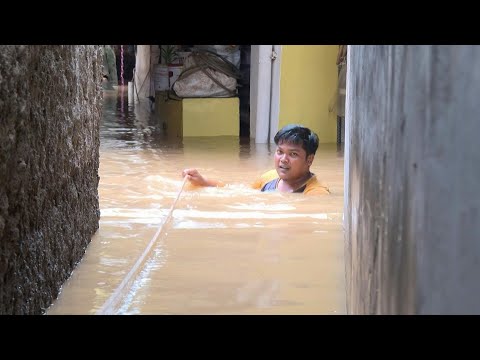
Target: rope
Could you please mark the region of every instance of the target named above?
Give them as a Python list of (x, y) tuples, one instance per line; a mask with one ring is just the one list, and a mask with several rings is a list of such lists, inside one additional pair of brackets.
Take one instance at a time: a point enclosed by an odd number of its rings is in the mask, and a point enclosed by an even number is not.
[(127, 275), (116, 289), (103, 305), (96, 313), (98, 315), (106, 315), (113, 314), (113, 310), (118, 301), (121, 297), (123, 291), (126, 286), (131, 280), (134, 275), (136, 275), (147, 257), (161, 232), (170, 219), (176, 204), (178, 200), (186, 182), (187, 178), (186, 176), (183, 181), (180, 189), (175, 200), (172, 205), (168, 214), (165, 220), (151, 240), (143, 252)]

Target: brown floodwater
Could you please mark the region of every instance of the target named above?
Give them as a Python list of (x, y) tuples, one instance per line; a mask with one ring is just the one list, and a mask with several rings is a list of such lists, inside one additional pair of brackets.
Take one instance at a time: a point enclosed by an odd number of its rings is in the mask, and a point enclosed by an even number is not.
[[(343, 151), (334, 144), (320, 144), (311, 170), (331, 189), (332, 195), (307, 196), (300, 194), (262, 193), (249, 187), (254, 178), (273, 167), (274, 145), (260, 144), (234, 137), (208, 137), (169, 139), (151, 114), (128, 105), (128, 100), (115, 91), (105, 91), (101, 130), (99, 195), (101, 214), (99, 227), (84, 256), (62, 288), (59, 296), (46, 312), (51, 315), (62, 314), (346, 314), (343, 224)], [(183, 186), (182, 169), (195, 166), (205, 176), (220, 179), (229, 184), (223, 188), (204, 188), (193, 190)]]

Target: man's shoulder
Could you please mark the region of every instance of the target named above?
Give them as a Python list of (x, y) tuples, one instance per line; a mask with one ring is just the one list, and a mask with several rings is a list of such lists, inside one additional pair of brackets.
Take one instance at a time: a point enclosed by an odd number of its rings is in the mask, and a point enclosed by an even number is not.
[(315, 174), (307, 183), (306, 185), (307, 185), (304, 191), (304, 194), (314, 195), (323, 194), (331, 194), (331, 193), (327, 186), (318, 180), (318, 179)]
[(253, 182), (252, 187), (256, 189), (260, 189), (267, 183), (278, 177), (277, 171), (274, 169), (268, 171), (264, 173)]
[(272, 180), (278, 177), (278, 173), (277, 173), (276, 169), (272, 169), (262, 174), (261, 177), (263, 180), (267, 181), (267, 182)]

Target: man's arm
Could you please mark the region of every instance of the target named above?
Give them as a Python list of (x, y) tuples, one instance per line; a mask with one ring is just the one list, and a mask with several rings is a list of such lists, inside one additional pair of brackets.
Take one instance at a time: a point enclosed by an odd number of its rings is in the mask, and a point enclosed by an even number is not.
[(195, 186), (208, 187), (222, 187), (226, 185), (223, 182), (218, 180), (210, 179), (204, 177), (199, 173), (197, 169), (191, 168), (193, 169), (187, 169), (183, 170), (182, 175), (183, 177), (187, 177), (187, 179), (191, 184)]

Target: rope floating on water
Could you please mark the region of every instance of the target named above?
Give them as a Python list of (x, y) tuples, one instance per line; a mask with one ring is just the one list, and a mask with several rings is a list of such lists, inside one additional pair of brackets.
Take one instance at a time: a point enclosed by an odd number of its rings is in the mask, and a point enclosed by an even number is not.
[(141, 268), (147, 257), (150, 253), (157, 239), (162, 232), (163, 229), (170, 219), (176, 204), (182, 192), (188, 176), (185, 176), (180, 189), (175, 200), (174, 201), (164, 222), (159, 228), (156, 233), (150, 241), (144, 251), (138, 259), (132, 268), (112, 294), (103, 305), (102, 307), (97, 310), (96, 315), (110, 315), (115, 313), (113, 311), (119, 300), (122, 297), (123, 291), (130, 282), (134, 276), (138, 273)]

